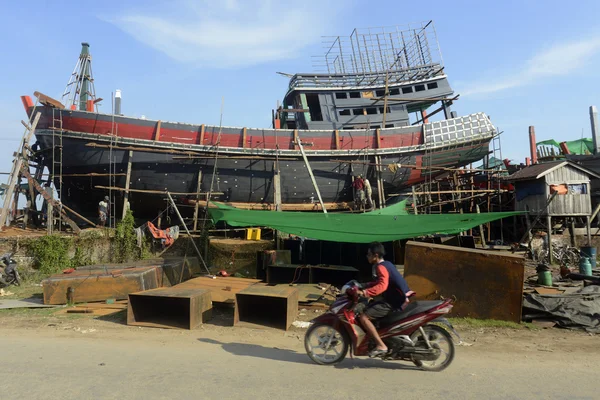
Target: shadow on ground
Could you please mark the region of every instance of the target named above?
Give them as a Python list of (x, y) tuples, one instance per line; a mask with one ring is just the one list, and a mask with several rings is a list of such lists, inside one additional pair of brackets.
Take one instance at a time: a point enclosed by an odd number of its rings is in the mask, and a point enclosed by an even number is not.
[[(243, 356), (295, 363), (315, 365), (315, 367), (324, 367), (316, 364), (304, 353), (299, 353), (290, 349), (270, 348), (254, 344), (232, 343), (228, 343), (206, 338), (199, 338), (198, 341), (209, 344), (220, 345), (226, 351), (231, 354), (238, 356)], [(347, 357), (346, 359), (339, 364), (335, 365), (335, 369), (349, 369), (378, 368), (394, 370), (420, 370), (414, 366), (397, 362), (385, 362), (381, 360), (361, 359)]]

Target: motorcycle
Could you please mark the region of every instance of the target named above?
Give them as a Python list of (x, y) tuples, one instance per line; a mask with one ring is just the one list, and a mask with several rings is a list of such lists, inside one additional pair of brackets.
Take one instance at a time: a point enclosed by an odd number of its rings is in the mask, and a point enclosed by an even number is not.
[(20, 286), (20, 278), (19, 274), (17, 270), (17, 263), (12, 257), (13, 253), (6, 253), (0, 256), (0, 260), (3, 265), (0, 265), (0, 287), (6, 287), (11, 285)]
[[(441, 371), (450, 365), (456, 355), (452, 337), (447, 330), (429, 322), (436, 322), (444, 324), (455, 333), (451, 324), (441, 316), (450, 313), (453, 306), (452, 299), (437, 301), (418, 301), (408, 302), (404, 309), (396, 311), (381, 319), (373, 322), (381, 338), (388, 348), (388, 352), (378, 357), (386, 361), (410, 361), (422, 370), (433, 371)], [(366, 305), (367, 299), (358, 297), (359, 284), (353, 281), (343, 287), (341, 293), (327, 312), (312, 320), (312, 324), (306, 333), (304, 343), (307, 354), (315, 363), (323, 365), (332, 365), (343, 362), (350, 348), (351, 356), (367, 356), (375, 347), (375, 342), (360, 326), (357, 315)]]

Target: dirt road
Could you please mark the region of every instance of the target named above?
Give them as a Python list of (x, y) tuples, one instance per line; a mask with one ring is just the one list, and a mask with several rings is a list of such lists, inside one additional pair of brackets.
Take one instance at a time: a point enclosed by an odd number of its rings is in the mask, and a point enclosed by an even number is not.
[(405, 395), (412, 399), (598, 399), (597, 383), (600, 378), (600, 344), (597, 337), (560, 330), (520, 331), (505, 329), (466, 333), (464, 339), (474, 345), (459, 348), (454, 364), (442, 373), (424, 373), (405, 363), (388, 363), (365, 359), (347, 359), (336, 368), (313, 365), (304, 353), (301, 339), (304, 331), (283, 332), (212, 326), (205, 326), (194, 332), (127, 327), (113, 322), (81, 319), (55, 321), (43, 319), (37, 322), (17, 323), (11, 320), (0, 321), (1, 399), (311, 399), (361, 399), (370, 398), (395, 399)]

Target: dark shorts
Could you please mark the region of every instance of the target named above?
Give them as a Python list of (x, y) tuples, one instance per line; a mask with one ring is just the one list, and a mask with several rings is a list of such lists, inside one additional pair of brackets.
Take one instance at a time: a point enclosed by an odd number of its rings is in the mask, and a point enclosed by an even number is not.
[(364, 312), (364, 314), (372, 320), (382, 318), (386, 316), (393, 311), (393, 307), (386, 302), (382, 301), (375, 301), (368, 305)]

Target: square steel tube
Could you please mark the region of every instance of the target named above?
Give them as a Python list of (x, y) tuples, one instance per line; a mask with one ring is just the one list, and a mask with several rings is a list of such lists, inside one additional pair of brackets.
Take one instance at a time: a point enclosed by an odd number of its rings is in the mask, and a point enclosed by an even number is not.
[(164, 328), (185, 329), (194, 329), (212, 317), (212, 305), (210, 291), (205, 289), (182, 289), (175, 287), (162, 288), (129, 294), (129, 301), (127, 317), (128, 325)]

